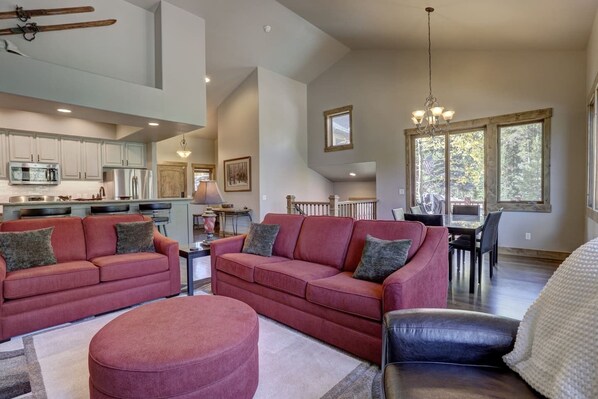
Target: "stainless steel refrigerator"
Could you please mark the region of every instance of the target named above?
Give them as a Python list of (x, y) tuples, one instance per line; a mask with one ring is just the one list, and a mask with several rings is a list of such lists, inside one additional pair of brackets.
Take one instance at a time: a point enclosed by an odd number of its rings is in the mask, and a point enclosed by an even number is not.
[(103, 174), (103, 182), (107, 199), (149, 199), (154, 198), (152, 176), (152, 171), (145, 169), (104, 169)]

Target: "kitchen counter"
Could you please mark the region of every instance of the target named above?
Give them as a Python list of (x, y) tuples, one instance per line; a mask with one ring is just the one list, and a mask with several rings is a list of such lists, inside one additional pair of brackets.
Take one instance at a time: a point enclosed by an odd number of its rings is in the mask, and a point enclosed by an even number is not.
[(189, 243), (193, 241), (193, 231), (192, 214), (188, 208), (192, 198), (160, 198), (156, 199), (102, 200), (98, 200), (76, 201), (77, 200), (44, 202), (40, 201), (18, 202), (11, 203), (9, 202), (0, 203), (3, 208), (3, 221), (19, 219), (21, 209), (50, 208), (71, 207), (71, 215), (74, 216), (84, 217), (89, 215), (91, 206), (95, 206), (121, 204), (129, 204), (130, 208), (129, 213), (139, 213), (139, 204), (159, 202), (171, 203), (172, 207), (170, 213), (170, 223), (166, 226), (169, 237), (183, 244)]

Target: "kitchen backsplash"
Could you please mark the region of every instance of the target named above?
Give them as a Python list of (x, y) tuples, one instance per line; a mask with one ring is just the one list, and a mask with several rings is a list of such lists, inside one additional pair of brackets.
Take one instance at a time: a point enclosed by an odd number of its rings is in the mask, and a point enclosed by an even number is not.
[(0, 202), (8, 202), (10, 196), (29, 195), (51, 195), (55, 196), (62, 195), (69, 195), (73, 198), (91, 198), (92, 194), (98, 194), (99, 190), (103, 183), (100, 181), (67, 181), (63, 180), (60, 184), (55, 186), (35, 185), (9, 185), (7, 180), (0, 180)]

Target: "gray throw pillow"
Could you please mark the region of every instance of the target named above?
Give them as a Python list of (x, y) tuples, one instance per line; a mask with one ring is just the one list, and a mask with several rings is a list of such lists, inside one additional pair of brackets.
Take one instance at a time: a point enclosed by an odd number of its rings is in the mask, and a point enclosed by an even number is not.
[(272, 255), (273, 246), (280, 228), (280, 225), (270, 224), (260, 224), (252, 223), (248, 234), (245, 239), (242, 252), (252, 254), (269, 257)]
[(51, 238), (54, 227), (50, 227), (42, 229), (18, 232), (0, 232), (0, 253), (6, 262), (8, 272), (38, 266), (49, 265), (57, 263), (51, 243)]
[(127, 222), (115, 224), (117, 235), (117, 248), (116, 253), (120, 254), (142, 252), (155, 252), (154, 242), (153, 238), (154, 226), (153, 221), (143, 221), (141, 222)]
[(400, 240), (383, 240), (367, 235), (361, 259), (353, 275), (354, 278), (380, 283), (387, 277), (395, 271), (404, 266), (407, 259), (409, 249), (412, 241), (408, 239)]

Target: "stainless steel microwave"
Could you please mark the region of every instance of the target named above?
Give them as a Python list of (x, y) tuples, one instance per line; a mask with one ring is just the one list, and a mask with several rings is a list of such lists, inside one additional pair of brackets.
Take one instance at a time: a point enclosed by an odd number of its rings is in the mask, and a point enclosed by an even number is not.
[(60, 173), (60, 165), (55, 163), (29, 163), (9, 162), (9, 183), (12, 185), (59, 185), (61, 180)]

